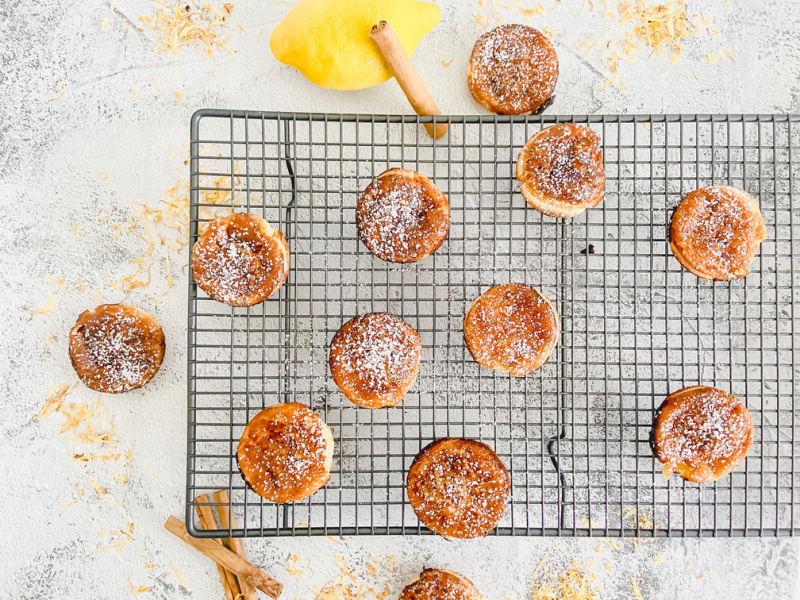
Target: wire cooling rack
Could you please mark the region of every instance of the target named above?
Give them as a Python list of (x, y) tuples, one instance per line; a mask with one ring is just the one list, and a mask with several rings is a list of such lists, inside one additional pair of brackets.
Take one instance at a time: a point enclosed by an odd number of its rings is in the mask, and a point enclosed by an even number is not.
[[(493, 447), (509, 469), (513, 488), (509, 506), (494, 535), (691, 536), (792, 535), (800, 528), (799, 418), (793, 400), (799, 391), (796, 354), (800, 349), (796, 304), (800, 295), (800, 203), (791, 200), (800, 190), (800, 116), (610, 116), (436, 117), (449, 124), (448, 136), (434, 142), (421, 127), (424, 117), (334, 115), (202, 110), (191, 121), (191, 234), (194, 242), (200, 226), (219, 211), (251, 211), (285, 232), (292, 252), (292, 269), (278, 296), (252, 308), (231, 308), (210, 299), (189, 282), (187, 523), (193, 535), (212, 536), (197, 527), (193, 508), (195, 495), (228, 488), (239, 527), (227, 535), (426, 534), (405, 499), (404, 478), (417, 452), (434, 439), (451, 435), (479, 439)], [(721, 387), (746, 401), (757, 429), (753, 451), (731, 475), (705, 486), (664, 478), (648, 444), (654, 411), (670, 392), (696, 383)], [(236, 465), (236, 447), (246, 422), (267, 405), (298, 401), (321, 413), (337, 440), (330, 484), (308, 499), (289, 505), (273, 505), (246, 488)], [(725, 283), (702, 281), (681, 268), (668, 249), (667, 236), (671, 213), (685, 193), (708, 184), (734, 185), (758, 198), (769, 233), (746, 279)], [(328, 376), (328, 345), (339, 327), (353, 316), (374, 311), (397, 313), (420, 332), (425, 350), (419, 379), (398, 408), (361, 410), (345, 399)], [(562, 318), (562, 339), (547, 364), (528, 377), (514, 378), (477, 366), (463, 342), (463, 319), (470, 302), (493, 284), (527, 282), (553, 299)], [(359, 194), (377, 174), (391, 167), (412, 168), (431, 178), (450, 200), (451, 226), (448, 239), (431, 257), (412, 265), (392, 265), (375, 257), (358, 241), (354, 210)], [(603, 204), (569, 221), (547, 218), (526, 205), (514, 177), (514, 160), (527, 139), (542, 127), (564, 121), (587, 124), (602, 138), (607, 180)]]

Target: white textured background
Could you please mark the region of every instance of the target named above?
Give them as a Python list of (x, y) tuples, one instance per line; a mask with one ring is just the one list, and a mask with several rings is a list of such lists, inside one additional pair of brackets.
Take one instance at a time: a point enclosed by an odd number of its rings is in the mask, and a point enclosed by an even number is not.
[[(0, 481), (0, 598), (126, 598), (132, 585), (153, 587), (140, 598), (223, 598), (214, 565), (161, 529), (168, 514), (182, 515), (185, 474), (185, 367), (186, 277), (179, 273), (175, 285), (158, 303), (150, 300), (167, 289), (163, 269), (154, 267), (152, 285), (126, 295), (105, 284), (131, 273), (130, 258), (141, 255), (143, 244), (130, 235), (113, 244), (110, 223), (124, 224), (138, 203), (154, 205), (188, 170), (183, 164), (190, 114), (200, 107), (337, 112), (409, 112), (394, 81), (364, 91), (344, 93), (316, 88), (291, 68), (278, 64), (269, 53), (268, 35), (290, 6), (269, 0), (236, 1), (231, 43), (236, 55), (207, 59), (189, 50), (174, 56), (153, 53), (154, 41), (148, 32), (123, 31), (123, 20), (155, 12), (149, 0), (118, 0), (115, 13), (101, 0), (1, 0), (0, 5), (0, 202), (4, 225), (0, 231), (0, 387)], [(359, 580), (381, 591), (388, 582), (392, 597), (423, 565), (452, 568), (467, 575), (488, 598), (525, 597), (534, 568), (545, 554), (559, 567), (571, 552), (581, 562), (595, 558), (603, 598), (633, 598), (630, 577), (638, 578), (643, 598), (788, 598), (796, 592), (798, 544), (793, 540), (664, 540), (597, 550), (597, 540), (496, 539), (457, 543), (428, 538), (350, 538), (339, 545), (328, 539), (246, 540), (251, 559), (287, 585), (284, 598), (313, 598), (316, 590), (339, 573), (333, 554), (340, 552)], [(545, 10), (530, 23), (567, 34), (555, 39), (562, 67), (553, 113), (800, 112), (800, 6), (796, 0), (688, 2), (691, 10), (702, 6), (722, 33), (688, 40), (676, 66), (657, 54), (634, 65), (623, 64), (618, 80), (604, 87), (610, 75), (595, 54), (582, 58), (575, 43), (604, 31), (608, 25), (600, 10), (583, 12), (578, 0), (542, 0)], [(120, 450), (133, 452), (127, 483), (115, 483), (105, 476), (115, 465), (72, 461), (57, 419), (32, 421), (45, 399), (45, 386), (76, 381), (66, 353), (67, 332), (80, 312), (96, 303), (95, 290), (102, 290), (104, 301), (128, 301), (154, 313), (165, 328), (169, 347), (162, 371), (144, 390), (102, 399), (121, 437)], [(420, 45), (414, 59), (444, 113), (482, 113), (465, 86), (465, 64), (477, 34), (472, 13), (500, 11), (508, 21), (525, 22), (520, 12), (479, 6), (477, 0), (440, 1), (444, 20)], [(94, 552), (85, 544), (106, 545), (89, 523), (92, 519), (105, 531), (135, 524), (134, 539), (122, 552)], [(122, 507), (100, 502), (92, 492), (80, 498), (73, 486), (92, 491), (86, 475), (96, 477)], [(367, 573), (367, 556), (396, 555), (396, 572)], [(297, 554), (304, 577), (293, 577), (285, 569), (287, 554)], [(45, 305), (49, 292), (57, 298), (53, 312), (29, 319), (31, 310)], [(728, 48), (735, 59), (709, 63), (705, 56)], [(65, 280), (69, 295), (44, 279), (48, 274)], [(97, 396), (80, 387), (71, 398), (93, 402)], [(190, 585), (182, 586), (171, 572), (175, 565)], [(187, 263), (186, 253), (172, 258), (178, 268)], [(144, 551), (157, 566), (145, 569)], [(82, 276), (86, 292), (73, 289)], [(79, 498), (66, 509), (58, 503)], [(114, 207), (113, 219), (100, 221)]]

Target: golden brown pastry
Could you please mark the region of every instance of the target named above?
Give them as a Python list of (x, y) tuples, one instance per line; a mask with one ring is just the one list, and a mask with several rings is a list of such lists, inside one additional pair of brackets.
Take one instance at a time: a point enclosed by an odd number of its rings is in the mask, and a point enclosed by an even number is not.
[(469, 88), (475, 100), (492, 112), (499, 114), (517, 115), (538, 113), (549, 105), (557, 81), (559, 69), (556, 52), (550, 40), (534, 28), (516, 24), (509, 24), (500, 26), (484, 34), (477, 40), (469, 60), (467, 78)]
[(667, 478), (675, 472), (688, 481), (704, 483), (716, 480), (730, 473), (745, 457), (752, 447), (754, 432), (750, 413), (741, 401), (727, 392), (708, 386), (695, 386), (680, 390), (670, 395), (661, 406), (655, 422), (652, 438), (655, 457), (664, 464), (662, 471)]
[(560, 333), (560, 323), (557, 311), (548, 298), (532, 287), (524, 284), (516, 283), (494, 286), (472, 303), (467, 313), (464, 324), (465, 343), (473, 357), (480, 365), (516, 376), (525, 375), (539, 368), (544, 364), (555, 347)]
[(481, 600), (481, 596), (473, 584), (464, 576), (451, 570), (441, 569), (424, 569), (420, 575), (413, 579), (401, 592), (399, 600)]
[(81, 313), (69, 335), (69, 354), (74, 369), (82, 382), (92, 390), (105, 393), (120, 393), (140, 388), (152, 379), (159, 370), (165, 354), (165, 338), (162, 328), (152, 315), (136, 307), (119, 304), (107, 304)]
[(516, 165), (516, 177), (521, 183), (521, 193), (528, 203), (545, 215), (564, 218), (573, 217), (600, 203), (604, 197), (605, 171), (600, 138), (594, 131), (587, 127), (566, 122), (543, 129), (529, 139), (520, 153)]
[(710, 186), (693, 191), (683, 198), (672, 217), (670, 232), (670, 248), (681, 264), (692, 273), (703, 279), (728, 280), (744, 277), (749, 273), (749, 265), (758, 251), (760, 243), (766, 238), (766, 229), (758, 204), (752, 196), (737, 188), (724, 186)]
[(264, 219), (250, 213), (233, 213), (214, 219), (194, 245), (192, 252), (191, 267), (196, 284), (213, 299), (232, 306), (251, 306), (262, 302), (279, 290), (286, 278), (290, 263), (289, 249), (283, 234), (269, 225)]
[(492, 449), (478, 441), (453, 438), (447, 438), (432, 443), (417, 456), (409, 470), (406, 488), (410, 503), (419, 520), (431, 530), (445, 538), (473, 538), (483, 536), (497, 525), (505, 510), (510, 492), (510, 480), (507, 469)]
[(356, 220), (360, 238), (370, 251), (384, 260), (397, 263), (417, 262), (434, 252), (445, 240), (449, 231), (450, 215), (449, 203), (444, 195), (430, 180), (415, 171), (403, 169), (390, 169), (379, 175), (367, 188), (358, 200), (356, 211)]
[(415, 329), (396, 315), (385, 313), (373, 313), (357, 317), (345, 323), (334, 337), (331, 344), (329, 362), (334, 381), (347, 398), (357, 405), (366, 408), (392, 407), (400, 402), (416, 379), (419, 370), (422, 350), (421, 339)]
[(246, 481), (255, 492), (268, 500), (278, 503), (294, 502), (313, 494), (329, 481), (333, 457), (334, 441), (330, 430), (317, 413), (298, 403), (287, 403), (270, 406), (258, 413), (247, 425), (240, 439), (237, 452), (238, 465)]

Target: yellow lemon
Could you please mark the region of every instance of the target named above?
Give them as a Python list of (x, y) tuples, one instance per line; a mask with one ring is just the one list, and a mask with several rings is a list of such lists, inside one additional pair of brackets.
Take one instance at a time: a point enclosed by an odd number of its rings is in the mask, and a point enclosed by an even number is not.
[(381, 20), (388, 21), (397, 34), (406, 52), (411, 56), (422, 38), (438, 24), (442, 15), (435, 3), (413, 0), (300, 0), (275, 29), (270, 38), (270, 46), (274, 55), (280, 62), (295, 67), (310, 81), (323, 87), (346, 90), (363, 89), (388, 80), (392, 75), (381, 57), (375, 42), (369, 37), (370, 28)]

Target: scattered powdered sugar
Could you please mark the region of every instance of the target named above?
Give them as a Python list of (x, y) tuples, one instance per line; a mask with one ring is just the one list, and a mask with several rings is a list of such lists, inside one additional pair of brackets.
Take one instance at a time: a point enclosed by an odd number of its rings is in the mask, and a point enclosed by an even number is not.
[(587, 127), (570, 124), (559, 124), (543, 130), (532, 138), (522, 151), (524, 171), (521, 180), (534, 187), (537, 192), (552, 200), (575, 205), (595, 206), (603, 197), (605, 185), (605, 173), (599, 135)]
[(164, 342), (163, 333), (158, 326), (148, 322), (131, 307), (110, 305), (103, 305), (91, 313), (86, 321), (78, 327), (70, 344), (71, 355), (82, 380), (89, 388), (115, 393), (124, 392), (143, 386), (158, 370), (163, 358)]
[(266, 276), (272, 271), (272, 261), (267, 257), (260, 254), (261, 246), (246, 240), (239, 240), (235, 233), (217, 242), (215, 249), (204, 246), (198, 249), (196, 260), (198, 264), (202, 264), (210, 272), (214, 273), (213, 284), (215, 292), (223, 301), (228, 302), (240, 297), (250, 295), (265, 283)]
[(468, 348), (479, 364), (492, 368), (501, 368), (516, 374), (524, 374), (542, 365), (554, 347), (558, 334), (558, 324), (554, 309), (544, 297), (531, 287), (523, 284), (509, 284), (491, 288), (475, 302), (468, 313), (465, 328)]
[(506, 507), (510, 488), (508, 473), (500, 460), (489, 447), (477, 441), (449, 439), (438, 442), (424, 450), (411, 467), (408, 480), (408, 494), (415, 512), (420, 520), (434, 531), (447, 537), (471, 538), (481, 536), (496, 526)]
[(487, 108), (501, 114), (521, 114), (533, 112), (549, 98), (555, 87), (558, 75), (558, 63), (555, 51), (549, 40), (534, 28), (521, 25), (508, 24), (496, 28), (481, 36), (476, 43), (471, 56), (468, 83), (473, 94), (480, 103), (488, 104)]
[(530, 319), (524, 318), (522, 319), (514, 319), (509, 321), (509, 326), (506, 331), (511, 342), (510, 346), (498, 348), (499, 353), (498, 358), (502, 363), (507, 364), (520, 361), (526, 361), (535, 359), (544, 348), (547, 342), (545, 332), (539, 329), (529, 328), (525, 327), (522, 322)]
[(420, 575), (418, 580), (411, 583), (404, 588), (400, 595), (400, 600), (471, 600), (475, 595), (471, 586), (461, 580), (456, 575), (437, 569), (426, 569)]
[(251, 299), (262, 300), (272, 294), (283, 281), (286, 270), (279, 242), (256, 231), (250, 226), (238, 227), (212, 224), (204, 237), (195, 244), (192, 257), (192, 268), (198, 285), (216, 300), (229, 304), (237, 305), (245, 303), (253, 304)]
[(715, 462), (726, 471), (735, 466), (747, 450), (752, 438), (752, 421), (748, 412), (740, 400), (720, 390), (713, 388), (705, 388), (674, 400), (677, 404), (675, 409), (659, 416), (657, 446), (659, 460), (674, 469), (676, 464), (687, 464), (694, 468), (713, 467)]
[(376, 192), (377, 199), (368, 215), (370, 222), (369, 228), (373, 230), (376, 235), (371, 238), (376, 251), (381, 254), (393, 254), (397, 252), (408, 252), (411, 244), (415, 243), (422, 221), (422, 217), (426, 206), (424, 190), (419, 186), (396, 187), (386, 192)]
[(325, 426), (318, 414), (298, 404), (286, 404), (268, 408), (257, 415), (247, 426), (242, 436), (237, 454), (240, 468), (251, 487), (259, 494), (273, 501), (284, 502), (303, 497), (317, 489), (307, 489), (327, 476), (325, 465), (328, 451), (325, 435)]
[(420, 365), (421, 347), (419, 336), (413, 328), (396, 315), (385, 313), (373, 313), (358, 317), (348, 322), (334, 338), (331, 348), (331, 370), (345, 393), (358, 393), (391, 394), (398, 391), (404, 393), (413, 382)]
[(397, 262), (411, 262), (423, 258), (435, 250), (446, 237), (449, 229), (449, 210), (441, 202), (437, 190), (427, 190), (425, 182), (402, 175), (393, 175), (379, 178), (370, 185), (360, 199), (357, 208), (357, 223), (362, 240), (373, 253), (386, 260)]
[(739, 276), (746, 274), (749, 264), (756, 253), (764, 231), (763, 219), (749, 206), (744, 192), (727, 187), (713, 186), (697, 190), (686, 196), (679, 206), (673, 218), (674, 227), (671, 240), (679, 247), (683, 257), (699, 270), (713, 277), (724, 278), (730, 274)]

